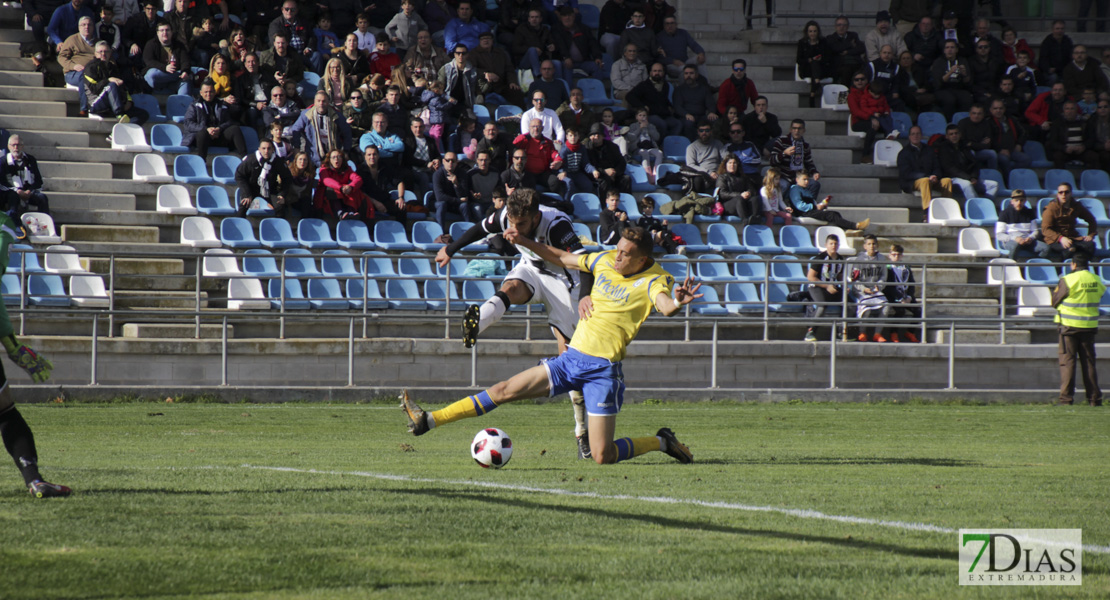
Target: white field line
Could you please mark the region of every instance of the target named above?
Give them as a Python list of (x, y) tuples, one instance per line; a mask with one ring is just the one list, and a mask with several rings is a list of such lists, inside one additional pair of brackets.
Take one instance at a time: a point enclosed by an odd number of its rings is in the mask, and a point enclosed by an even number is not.
[[(752, 505), (659, 496), (635, 496), (619, 494), (611, 495), (561, 489), (468, 480), (437, 479), (361, 471), (343, 471), (264, 466), (245, 464), (241, 467), (248, 469), (311, 474), (356, 476), (391, 481), (455, 485), (554, 495), (607, 500), (628, 500), (660, 504), (681, 504), (739, 511), (776, 513), (804, 519), (813, 519), (863, 525), (871, 525), (906, 530), (950, 534), (958, 533), (958, 529), (922, 523), (829, 514), (814, 510)], [(1110, 546), (1085, 544), (1081, 547), (1086, 552), (1101, 554), (1110, 554)], [(1044, 543), (1054, 542), (1028, 537), (1029, 541)]]

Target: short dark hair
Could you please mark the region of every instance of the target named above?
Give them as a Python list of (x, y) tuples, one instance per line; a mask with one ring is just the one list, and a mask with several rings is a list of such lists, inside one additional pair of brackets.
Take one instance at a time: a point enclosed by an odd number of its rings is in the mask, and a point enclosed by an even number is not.
[(1089, 266), (1089, 261), (1088, 257), (1084, 254), (1076, 253), (1071, 260), (1074, 265), (1076, 269), (1087, 269)]
[(867, 234), (863, 236), (864, 241), (866, 241), (871, 240), (876, 242), (877, 244), (878, 239), (876, 235), (874, 234)]
[(891, 251), (893, 252), (904, 253), (904, 248), (902, 245), (898, 244), (892, 244), (891, 247)]
[(651, 257), (654, 244), (651, 235), (643, 228), (634, 226), (623, 229), (620, 237), (633, 243), (637, 249), (639, 253), (646, 257)]
[(506, 213), (508, 217), (517, 219), (532, 216), (539, 214), (539, 194), (535, 190), (519, 187), (512, 192), (509, 196), (506, 205)]
[(826, 236), (825, 241), (826, 243), (831, 240), (835, 240), (839, 245), (840, 239), (836, 234), (830, 234)]
[(805, 120), (798, 118), (791, 120), (791, 125), (799, 125), (804, 128), (806, 125)]
[(738, 63), (746, 68), (746, 62), (743, 58), (739, 58), (732, 61), (732, 66), (735, 67)]
[(951, 124), (951, 123), (946, 126), (945, 130), (945, 134), (949, 133), (949, 132), (954, 130), (958, 131), (960, 127), (956, 124)]

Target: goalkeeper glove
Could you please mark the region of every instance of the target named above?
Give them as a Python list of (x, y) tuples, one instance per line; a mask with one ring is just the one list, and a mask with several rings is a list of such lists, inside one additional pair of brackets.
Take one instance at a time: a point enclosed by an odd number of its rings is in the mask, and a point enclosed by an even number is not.
[(40, 383), (44, 382), (50, 378), (53, 367), (51, 361), (39, 355), (31, 348), (20, 343), (13, 334), (0, 339), (8, 354), (9, 358), (28, 373), (34, 382)]

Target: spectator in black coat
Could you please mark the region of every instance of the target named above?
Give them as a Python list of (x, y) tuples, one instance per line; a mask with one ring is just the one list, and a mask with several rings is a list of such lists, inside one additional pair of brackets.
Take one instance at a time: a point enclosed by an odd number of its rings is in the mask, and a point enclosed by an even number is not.
[(1072, 58), (1072, 52), (1074, 44), (1070, 37), (1065, 34), (1065, 25), (1063, 20), (1057, 20), (1052, 23), (1051, 33), (1044, 38), (1038, 51), (1039, 55), (1037, 65), (1042, 85), (1052, 85), (1061, 78), (1065, 67)]
[(682, 131), (682, 123), (674, 114), (674, 108), (670, 98), (672, 87), (665, 79), (665, 66), (661, 63), (654, 63), (649, 70), (649, 79), (638, 84), (629, 91), (625, 99), (631, 109), (646, 107), (649, 111), (649, 120), (662, 135), (680, 135)]
[(927, 16), (922, 18), (912, 30), (903, 37), (908, 51), (912, 54), (914, 63), (923, 69), (928, 70), (936, 59), (941, 55), (943, 37), (935, 28), (932, 18)]
[(42, 192), (43, 180), (35, 158), (23, 152), (23, 142), (18, 134), (12, 134), (7, 141), (7, 152), (0, 160), (0, 199), (2, 203), (0, 210), (10, 213), (17, 222), (22, 214), (29, 211), (49, 213), (49, 202), (47, 196)]
[(853, 74), (858, 71), (865, 61), (866, 47), (856, 32), (848, 31), (849, 21), (846, 17), (840, 16), (835, 21), (835, 32), (825, 38), (833, 56), (833, 67), (835, 71), (837, 81), (842, 84), (848, 85)]
[(482, 217), (478, 203), (471, 202), (465, 174), (458, 172), (458, 156), (453, 152), (447, 152), (443, 157), (442, 164), (434, 173), (432, 179), (435, 198), (435, 219), (445, 230), (447, 226), (446, 218), (451, 214), (458, 215), (463, 221), (479, 222)]
[(631, 192), (631, 179), (626, 173), (627, 164), (620, 150), (614, 142), (604, 139), (604, 126), (600, 123), (594, 123), (589, 132), (589, 140), (587, 144), (587, 154), (589, 158), (589, 162), (596, 170), (594, 175), (598, 181), (599, 194), (603, 196), (607, 194), (610, 189), (616, 189), (622, 192)]
[(953, 197), (952, 179), (942, 176), (939, 163), (933, 148), (923, 142), (921, 127), (913, 125), (908, 133), (909, 141), (898, 154), (897, 163), (899, 174), (899, 183), (903, 192), (908, 193), (916, 192), (920, 194), (923, 209), (927, 209), (931, 202), (932, 192), (939, 189), (945, 197)]
[(276, 157), (273, 141), (264, 138), (260, 143), (257, 151), (247, 156), (238, 166), (235, 173), (235, 180), (239, 190), (240, 199), (238, 209), (238, 215), (244, 218), (254, 198), (262, 198), (272, 205), (278, 218), (286, 216), (287, 198), (291, 199), (292, 176), (284, 162)]
[(764, 96), (758, 96), (753, 105), (754, 111), (745, 114), (741, 120), (747, 139), (753, 143), (764, 153), (769, 153), (774, 140), (782, 136), (782, 129), (776, 115), (768, 111), (770, 101)]

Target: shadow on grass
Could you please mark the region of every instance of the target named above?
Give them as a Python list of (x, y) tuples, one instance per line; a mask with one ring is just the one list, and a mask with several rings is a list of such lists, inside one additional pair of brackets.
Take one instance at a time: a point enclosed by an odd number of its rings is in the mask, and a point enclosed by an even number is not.
[[(936, 467), (962, 467), (983, 466), (978, 461), (944, 458), (848, 457), (798, 457), (732, 460), (727, 462), (734, 464), (761, 465), (850, 465), (863, 466), (906, 465)], [(703, 465), (711, 461), (698, 461)]]
[(74, 492), (74, 496), (90, 497), (120, 495), (142, 495), (151, 494), (173, 496), (216, 496), (249, 494), (253, 495), (272, 494), (305, 493), (363, 492), (365, 488), (363, 487), (356, 486), (352, 487), (280, 488), (268, 489), (237, 489), (215, 490), (185, 489), (153, 488), (120, 488), (80, 489)]
[(842, 537), (823, 536), (780, 531), (752, 529), (651, 515), (577, 506), (567, 506), (531, 501), (496, 497), (477, 492), (456, 492), (441, 490), (420, 489), (416, 490), (387, 490), (393, 493), (425, 495), (454, 500), (467, 500), (496, 504), (529, 510), (545, 510), (564, 513), (577, 517), (584, 514), (613, 519), (642, 522), (669, 528), (769, 538), (811, 543), (823, 543), (837, 546), (892, 553), (917, 558), (948, 560), (954, 564), (959, 558), (958, 552), (948, 550), (906, 547), (894, 544)]

